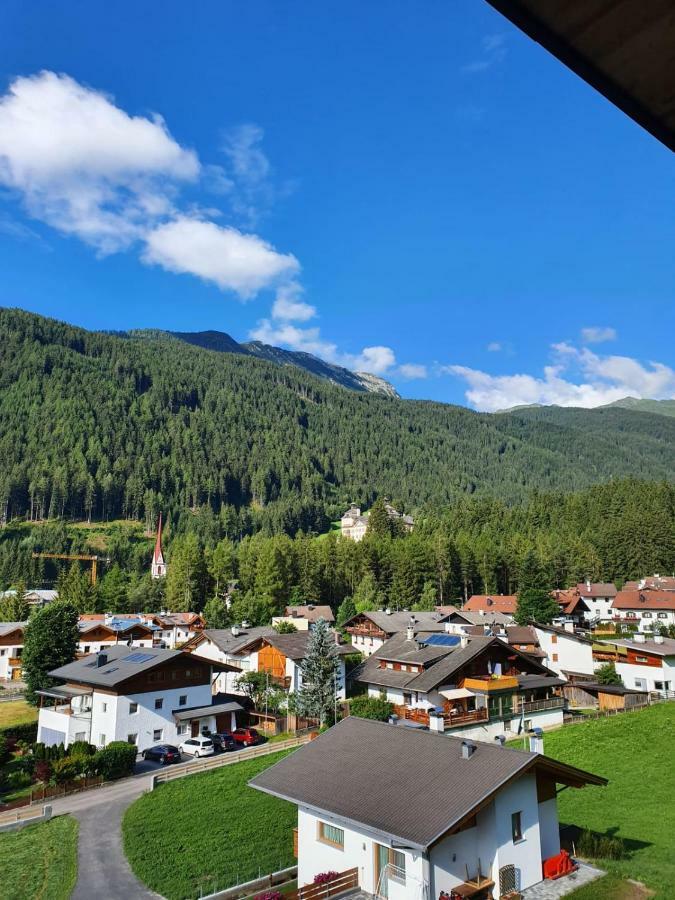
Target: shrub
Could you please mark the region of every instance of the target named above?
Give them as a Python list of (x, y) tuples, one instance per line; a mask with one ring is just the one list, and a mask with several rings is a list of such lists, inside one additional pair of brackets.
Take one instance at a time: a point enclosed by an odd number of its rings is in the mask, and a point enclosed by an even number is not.
[(363, 695), (353, 698), (350, 702), (350, 712), (353, 716), (381, 721), (387, 721), (393, 712), (393, 704), (381, 698)]
[(27, 723), (12, 725), (8, 725), (0, 728), (0, 734), (3, 734), (8, 740), (12, 739), (16, 742), (21, 741), (25, 741), (31, 744), (37, 740), (37, 721), (31, 723)]
[(68, 756), (73, 757), (88, 757), (94, 755), (96, 752), (96, 747), (93, 745), (85, 741), (75, 741), (68, 747)]
[(52, 775), (52, 767), (49, 761), (42, 759), (36, 761), (34, 773), (36, 780), (44, 782), (49, 782)]
[(18, 789), (30, 785), (32, 781), (31, 777), (28, 773), (18, 770), (14, 770), (7, 775), (7, 785), (12, 789)]
[(618, 838), (598, 834), (588, 830), (584, 830), (580, 835), (577, 845), (578, 852), (582, 857), (618, 860), (626, 857), (626, 851), (623, 842)]
[(135, 745), (120, 741), (115, 741), (97, 752), (93, 758), (93, 767), (97, 774), (101, 775), (104, 779), (109, 780), (120, 778), (132, 774), (135, 766), (137, 751)]
[(8, 761), (10, 757), (10, 753), (7, 740), (5, 736), (0, 733), (0, 766), (4, 764)]
[(66, 758), (54, 761), (51, 767), (52, 768), (51, 781), (56, 784), (61, 784), (65, 782), (71, 781), (81, 774), (79, 760), (66, 757)]
[(34, 757), (36, 761), (43, 761), (47, 759), (47, 748), (43, 742), (37, 742), (33, 744), (32, 752)]

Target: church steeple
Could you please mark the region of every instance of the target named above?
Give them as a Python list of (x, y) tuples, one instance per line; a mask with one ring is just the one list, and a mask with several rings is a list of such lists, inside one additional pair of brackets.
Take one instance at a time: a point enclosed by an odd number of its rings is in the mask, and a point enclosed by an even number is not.
[(151, 569), (151, 575), (153, 579), (161, 578), (166, 576), (167, 570), (163, 555), (161, 539), (162, 533), (162, 515), (160, 511), (158, 523), (155, 546), (153, 554)]

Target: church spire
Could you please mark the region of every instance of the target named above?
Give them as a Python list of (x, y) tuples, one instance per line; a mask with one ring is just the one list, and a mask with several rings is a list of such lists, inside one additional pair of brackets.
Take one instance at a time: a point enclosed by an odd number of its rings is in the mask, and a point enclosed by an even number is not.
[(163, 555), (161, 539), (162, 533), (162, 515), (160, 511), (158, 523), (155, 546), (153, 554), (151, 569), (151, 575), (153, 579), (161, 578), (166, 576), (167, 570)]

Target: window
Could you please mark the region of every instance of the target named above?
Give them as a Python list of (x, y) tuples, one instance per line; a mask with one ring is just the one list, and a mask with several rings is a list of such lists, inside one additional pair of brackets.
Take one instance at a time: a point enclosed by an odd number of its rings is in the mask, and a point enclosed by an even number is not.
[(400, 851), (390, 849), (389, 854), (389, 862), (392, 868), (389, 871), (389, 878), (394, 881), (404, 886), (406, 882), (405, 863), (405, 854)]
[(559, 658), (557, 653), (553, 653), (552, 656), (552, 661), (557, 663)]
[(90, 645), (85, 645), (84, 648), (84, 653), (86, 654), (90, 653)]
[(656, 615), (658, 615), (658, 618), (664, 619), (667, 618), (667, 613), (663, 612), (660, 612)]
[(5, 656), (7, 652), (7, 650), (6, 648), (2, 648), (1, 650), (0, 648), (0, 656)]
[(187, 695), (180, 695), (179, 698), (179, 706), (185, 706), (187, 703)]
[(644, 612), (643, 614), (643, 618), (652, 618), (652, 613), (650, 612)]
[(161, 741), (163, 736), (163, 729), (157, 729), (153, 730), (153, 741)]
[(551, 637), (551, 643), (553, 644), (557, 644), (558, 642), (558, 638), (557, 634), (552, 634)]
[(394, 668), (393, 663), (389, 662), (386, 662), (386, 668), (391, 670)]
[(670, 681), (654, 681), (655, 690), (663, 691), (662, 690), (668, 691), (670, 688)]
[(129, 707), (129, 714), (134, 714), (138, 712), (138, 703), (134, 702), (130, 702)]
[(327, 823), (319, 822), (318, 825), (318, 840), (331, 845), (342, 850), (344, 849), (344, 831), (341, 829)]
[(163, 706), (163, 698), (155, 698), (154, 705), (155, 710), (161, 710)]
[(137, 733), (132, 733), (127, 735), (127, 741), (129, 744), (136, 745), (137, 741)]
[(101, 733), (99, 737), (99, 744), (101, 747), (105, 747), (107, 739), (105, 734)]
[(647, 680), (643, 678), (635, 678), (635, 685), (636, 689), (643, 690), (647, 690)]
[(107, 712), (107, 702), (102, 702), (101, 705), (101, 710), (103, 713)]
[(86, 739), (86, 732), (76, 732), (74, 736), (75, 741), (85, 741)]
[(187, 725), (185, 724), (181, 724), (177, 726), (177, 735), (181, 736), (187, 733)]
[(512, 813), (511, 817), (512, 839), (514, 843), (523, 840), (521, 816), (521, 812), (520, 811)]
[(639, 663), (647, 663), (649, 659), (645, 656), (636, 656), (636, 662)]

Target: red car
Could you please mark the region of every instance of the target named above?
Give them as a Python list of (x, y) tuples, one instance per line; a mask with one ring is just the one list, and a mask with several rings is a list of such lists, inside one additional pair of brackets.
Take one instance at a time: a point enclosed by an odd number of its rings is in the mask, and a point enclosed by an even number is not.
[(240, 745), (246, 747), (255, 745), (260, 743), (264, 740), (255, 728), (242, 728), (244, 727), (235, 729), (232, 733), (235, 742)]

